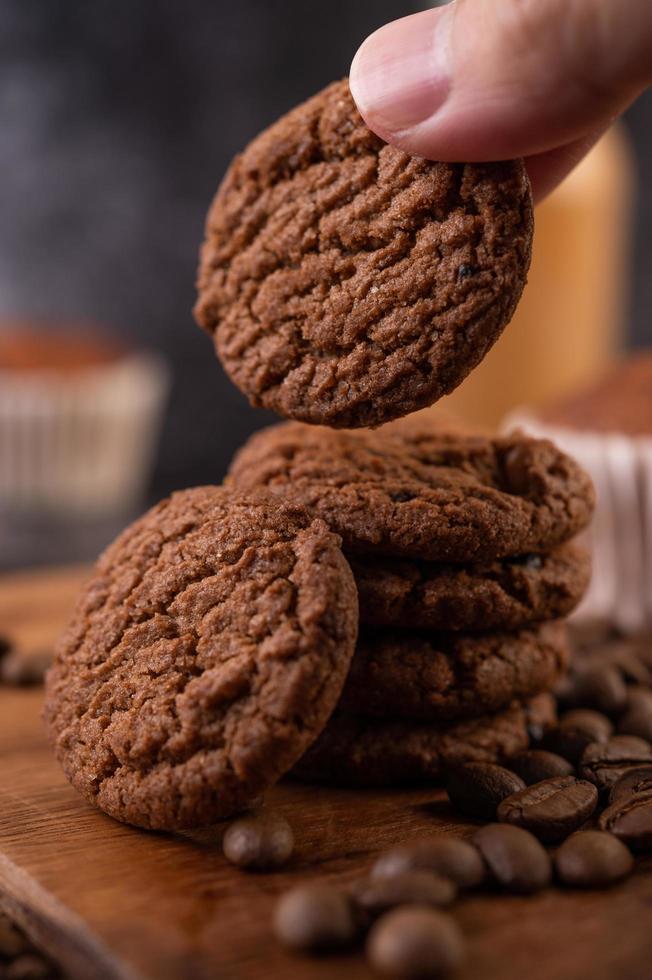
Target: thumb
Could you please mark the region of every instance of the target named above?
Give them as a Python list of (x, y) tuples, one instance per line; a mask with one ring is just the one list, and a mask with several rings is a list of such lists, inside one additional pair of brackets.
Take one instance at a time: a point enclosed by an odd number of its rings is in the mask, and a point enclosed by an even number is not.
[(417, 155), (448, 161), (485, 160), (538, 155), (586, 139), (587, 134), (597, 132), (634, 99), (652, 79), (652, 3), (648, 0), (458, 0), (450, 5), (416, 14), (386, 25), (369, 37), (358, 50), (350, 71), (351, 92), (367, 124), (382, 137)]

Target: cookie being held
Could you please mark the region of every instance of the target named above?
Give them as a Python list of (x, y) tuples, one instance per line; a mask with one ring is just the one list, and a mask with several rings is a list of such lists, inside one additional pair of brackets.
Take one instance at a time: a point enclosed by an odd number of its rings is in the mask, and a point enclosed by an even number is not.
[(195, 315), (200, 325), (213, 336), (216, 351), (230, 379), (256, 404), (293, 419), (336, 427), (374, 426), (425, 407), (455, 388), (485, 355), (510, 320), (525, 283), (530, 260), (533, 223), (531, 193), (523, 161), (450, 165), (413, 157), (385, 143), (365, 126), (344, 80), (332, 84), (264, 131), (232, 162), (209, 212), (201, 260)]
[(80, 596), (71, 623), (61, 639), (47, 682), (46, 723), (58, 757), (69, 780), (84, 797), (117, 819), (146, 828), (175, 829), (209, 823), (242, 809), (291, 767), (320, 733), (339, 698), (353, 652), (357, 630), (357, 594), (337, 536), (299, 507), (261, 493), (202, 487), (175, 493), (129, 527), (101, 557), (93, 575)]

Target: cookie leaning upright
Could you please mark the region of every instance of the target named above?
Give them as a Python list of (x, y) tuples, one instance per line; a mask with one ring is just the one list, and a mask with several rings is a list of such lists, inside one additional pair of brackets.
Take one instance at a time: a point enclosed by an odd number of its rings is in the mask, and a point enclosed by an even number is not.
[(530, 259), (533, 221), (530, 188), (522, 160), (484, 164), (446, 164), (413, 157), (383, 142), (366, 127), (353, 102), (346, 79), (333, 84), (285, 116), (254, 140), (231, 164), (209, 212), (198, 280), (197, 322), (213, 336), (218, 355), (229, 377), (255, 403), (292, 419), (338, 427), (374, 426), (428, 405), (456, 387), (487, 352), (511, 318), (525, 282)]
[(67, 777), (82, 795), (115, 818), (146, 828), (173, 829), (209, 823), (244, 807), (288, 770), (320, 734), (340, 695), (352, 657), (357, 630), (357, 597), (351, 572), (341, 552), (339, 538), (298, 506), (261, 493), (202, 487), (173, 494), (128, 528), (100, 559), (59, 645), (47, 683), (46, 723)]

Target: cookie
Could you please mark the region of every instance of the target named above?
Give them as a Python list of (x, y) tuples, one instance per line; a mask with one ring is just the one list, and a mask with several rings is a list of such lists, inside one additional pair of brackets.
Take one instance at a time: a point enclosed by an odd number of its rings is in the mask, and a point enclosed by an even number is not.
[(243, 488), (264, 487), (306, 507), (340, 534), (348, 551), (401, 556), (434, 561), (473, 562), (548, 551), (573, 536), (586, 525), (592, 513), (594, 497), (591, 481), (577, 464), (548, 441), (533, 439), (518, 433), (495, 439), (405, 427), (405, 431), (343, 432), (286, 422), (255, 434), (236, 455), (230, 467), (229, 482)]
[(530, 184), (522, 161), (470, 164), (439, 163), (415, 157), (385, 143), (365, 126), (344, 80), (334, 83), (289, 113), (253, 141), (231, 164), (208, 214), (198, 280), (197, 322), (214, 337), (216, 351), (230, 379), (256, 404), (293, 419), (336, 427), (373, 426), (430, 404), (455, 388), (484, 356), (510, 320), (525, 283), (530, 260), (533, 224)]
[(516, 703), (500, 713), (441, 727), (403, 722), (374, 722), (339, 712), (332, 717), (323, 733), (293, 769), (295, 777), (308, 781), (358, 787), (373, 787), (411, 785), (441, 781), (445, 768), (473, 761), (497, 761), (527, 747), (531, 725), (547, 727), (555, 721), (554, 701), (550, 695), (544, 694), (525, 704)]
[(202, 487), (173, 494), (128, 528), (100, 559), (59, 644), (47, 683), (46, 724), (67, 778), (86, 799), (119, 820), (147, 828), (172, 829), (207, 824), (241, 809), (292, 766), (322, 729), (340, 695), (354, 649), (357, 626), (357, 599), (351, 572), (341, 552), (339, 539), (302, 509), (263, 494), (234, 492), (214, 487)]
[(547, 623), (535, 628), (525, 628), (515, 632), (465, 633), (424, 633), (393, 630), (362, 629), (340, 705), (352, 714), (391, 720), (425, 721), (438, 724), (460, 718), (470, 718), (502, 710), (515, 700), (524, 700), (555, 687), (568, 664), (569, 654), (565, 626), (560, 623)]
[(588, 552), (573, 542), (561, 546), (546, 555), (532, 554), (464, 566), (359, 555), (349, 556), (359, 595), (360, 621), (368, 624), (396, 626), (408, 629), (465, 630), (515, 629), (528, 624), (566, 616), (576, 607), (588, 586), (591, 566)]

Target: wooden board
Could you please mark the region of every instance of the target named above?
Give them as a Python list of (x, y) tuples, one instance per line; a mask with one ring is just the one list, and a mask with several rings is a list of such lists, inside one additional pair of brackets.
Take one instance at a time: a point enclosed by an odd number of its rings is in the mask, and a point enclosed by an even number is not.
[[(319, 876), (345, 884), (366, 871), (379, 849), (418, 834), (468, 833), (471, 827), (456, 820), (437, 790), (394, 793), (335, 791), (288, 783), (271, 792), (269, 802), (284, 812), (295, 828), (298, 846), (295, 860), (282, 874), (249, 876), (227, 865), (220, 853), (220, 828), (179, 836), (143, 832), (118, 824), (85, 804), (65, 781), (45, 744), (40, 722), (41, 691), (0, 689), (0, 885), (4, 902), (32, 936), (60, 961), (69, 974), (81, 980), (188, 980), (293, 978), (311, 980), (337, 976), (354, 979), (372, 976), (359, 953), (317, 960), (292, 956), (280, 948), (271, 935), (270, 920), (276, 895), (292, 884)], [(644, 860), (628, 883), (606, 892), (579, 893), (552, 889), (531, 899), (481, 894), (458, 902), (454, 911), (469, 941), (469, 960), (459, 980), (631, 980), (650, 977), (652, 958), (652, 860)], [(53, 638), (65, 618), (82, 573), (75, 570), (0, 578), (0, 631), (12, 633), (34, 648)]]

